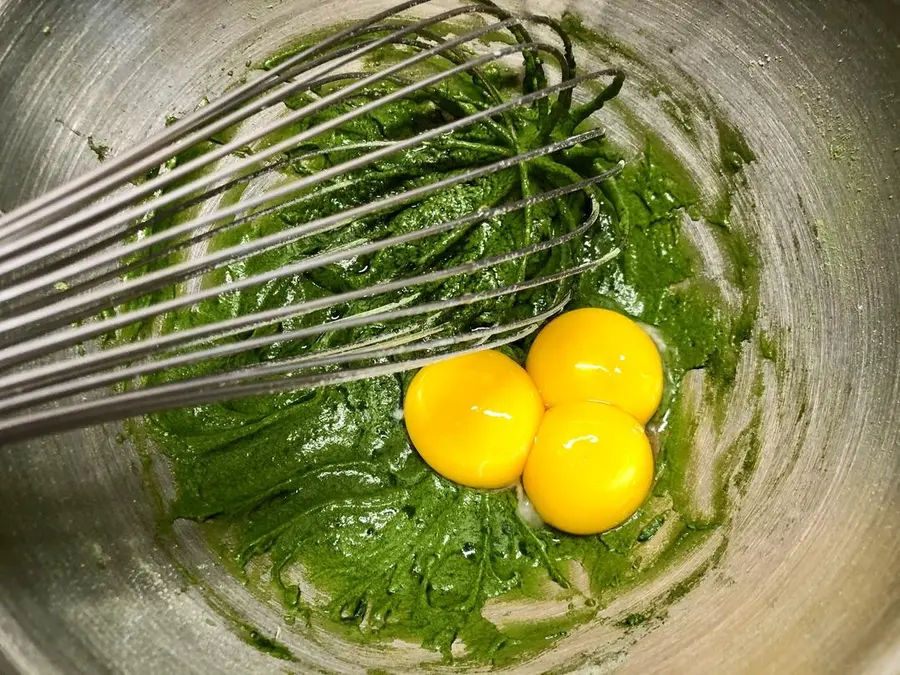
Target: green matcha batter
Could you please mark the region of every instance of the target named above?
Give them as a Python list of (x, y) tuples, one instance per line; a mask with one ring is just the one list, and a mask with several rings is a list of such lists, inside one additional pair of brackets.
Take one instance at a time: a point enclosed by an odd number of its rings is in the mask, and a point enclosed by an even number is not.
[[(655, 328), (666, 345), (667, 392), (654, 424), (660, 427), (655, 490), (645, 507), (626, 525), (600, 536), (577, 537), (525, 522), (515, 490), (483, 491), (453, 485), (429, 469), (412, 448), (399, 415), (409, 374), (157, 414), (142, 424), (153, 443), (169, 458), (178, 493), (170, 514), (204, 522), (210, 545), (237, 575), (254, 559), (266, 572), (247, 580), (254, 585), (278, 587), (289, 622), (297, 618), (355, 640), (412, 640), (459, 662), (503, 664), (549, 647), (573, 627), (592, 619), (607, 602), (704, 540), (726, 515), (697, 522), (684, 507), (693, 422), (682, 404), (679, 386), (688, 371), (706, 368), (708, 389), (724, 395), (734, 380), (743, 342), (750, 338), (756, 315), (757, 272), (751, 244), (728, 226), (728, 213), (710, 214), (733, 284), (741, 291), (742, 305), (728, 304), (717, 286), (703, 278), (698, 254), (682, 229), (686, 214), (705, 215), (700, 195), (686, 169), (647, 131), (644, 151), (628, 160), (621, 174), (597, 187), (418, 242), (229, 295), (168, 317), (160, 330), (169, 331), (337, 293), (510, 250), (577, 229), (599, 203), (600, 219), (582, 240), (486, 271), (383, 298), (359, 301), (228, 338), (233, 341), (290, 330), (373, 309), (387, 302), (422, 302), (532, 279), (622, 248), (615, 260), (576, 279), (452, 311), (428, 323), (422, 318), (330, 334), (304, 342), (283, 342), (220, 362), (157, 376), (158, 381), (271, 360), (367, 339), (383, 331), (409, 328), (487, 326), (537, 314), (571, 293), (570, 307), (613, 307)], [(405, 190), (569, 136), (616, 94), (623, 81), (609, 77), (593, 101), (577, 107), (564, 96), (509, 113), (395, 155), (330, 183), (302, 202), (220, 234), (211, 245), (221, 248)], [(602, 138), (497, 173), (255, 257), (209, 275), (208, 284), (247, 277), (362, 239), (379, 239), (550, 190), (612, 168), (626, 156)], [(281, 172), (284, 178), (317, 172), (390, 142), (480, 110), (510, 96), (542, 87), (546, 79), (543, 62), (528, 54), (523, 76), (496, 65), (455, 77), (403, 101), (389, 104), (301, 147)], [(486, 603), (549, 598), (569, 599), (566, 617), (499, 626), (486, 618)], [(401, 86), (388, 81), (313, 116), (283, 133), (296, 133)], [(731, 177), (752, 154), (727, 151), (728, 134), (723, 135), (723, 177)], [(405, 47), (390, 47), (373, 56), (371, 65), (389, 63), (412, 53)], [(528, 341), (504, 349), (522, 363)], [(285, 102), (293, 110), (313, 100), (306, 93)], [(315, 599), (299, 592), (298, 577), (316, 588)], [(433, 59), (418, 74), (449, 66), (448, 60)], [(517, 29), (503, 40), (528, 40), (525, 30)], [(627, 625), (642, 623), (644, 615), (628, 615)], [(320, 95), (345, 82), (317, 89)], [(288, 657), (267, 640), (269, 650)], [(240, 187), (227, 196), (239, 200)]]

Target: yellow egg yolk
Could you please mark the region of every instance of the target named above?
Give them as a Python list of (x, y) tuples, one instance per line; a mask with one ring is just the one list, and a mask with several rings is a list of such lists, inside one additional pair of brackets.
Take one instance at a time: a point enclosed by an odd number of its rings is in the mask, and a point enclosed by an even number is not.
[(625, 522), (644, 502), (652, 486), (654, 459), (650, 444), (642, 426), (630, 415), (610, 405), (593, 402), (575, 402), (561, 405), (548, 410), (541, 421), (534, 444), (526, 462), (523, 479), (525, 491), (538, 514), (549, 524), (568, 533), (582, 535), (604, 532)]
[(661, 357), (654, 342), (644, 330), (628, 317), (609, 310), (589, 308), (570, 311), (556, 318), (539, 332), (528, 354), (526, 367), (548, 408), (576, 401), (597, 401), (616, 406), (644, 425), (653, 415), (661, 401), (664, 380)]
[(521, 474), (544, 410), (540, 394), (525, 370), (508, 357), (496, 351), (482, 351), (451, 358), (422, 368), (412, 380), (404, 402), (405, 423), (412, 442), (422, 457), (436, 472), (457, 483), (478, 488), (499, 488), (511, 485)]

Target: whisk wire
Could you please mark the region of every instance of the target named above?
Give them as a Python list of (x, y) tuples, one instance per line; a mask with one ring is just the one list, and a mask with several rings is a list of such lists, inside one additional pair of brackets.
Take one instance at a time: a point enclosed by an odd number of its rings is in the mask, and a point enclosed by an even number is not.
[[(551, 179), (549, 189), (534, 190), (528, 171), (605, 135), (600, 127), (574, 133), (575, 125), (618, 93), (624, 75), (614, 67), (576, 74), (571, 42), (551, 18), (512, 13), (480, 0), (418, 20), (393, 19), (431, 0), (410, 0), (325, 37), (95, 170), (0, 219), (0, 443), (142, 414), (248, 396), (281, 393), (403, 372), (454, 354), (511, 344), (528, 335), (571, 300), (569, 281), (616, 258), (619, 248), (595, 255), (569, 250), (594, 228), (601, 214), (595, 187), (622, 171), (623, 164), (597, 166), (587, 178), (563, 172)], [(474, 259), (409, 269), (401, 266), (388, 275), (265, 308), (171, 330), (161, 328), (166, 318), (289, 279), (299, 279), (442, 237), (466, 236), (521, 212), (524, 240), (510, 250), (480, 252)], [(518, 176), (519, 196), (467, 207), (471, 211), (374, 237), (358, 226), (414, 208), (440, 194), (496, 176)], [(441, 114), (406, 137), (335, 144), (319, 140), (420, 95)], [(479, 157), (475, 162), (398, 185), (360, 202), (341, 202), (340, 194), (374, 176), (404, 175), (401, 159), (415, 152), (465, 152), (468, 143)], [(530, 240), (534, 208), (583, 193), (577, 213), (561, 209), (556, 230)], [(525, 64), (521, 94), (511, 97), (483, 73), (518, 54)], [(309, 252), (245, 276), (209, 276), (288, 247)], [(243, 229), (292, 209), (312, 208), (326, 200), (337, 207), (246, 237)], [(490, 313), (489, 303), (542, 292), (529, 315)], [(569, 112), (575, 88), (605, 77), (615, 78), (585, 106)], [(465, 76), (483, 92), (479, 98), (457, 102), (445, 87)], [(403, 56), (373, 70), (345, 71), (395, 45)], [(454, 34), (435, 27), (468, 14), (482, 14), (483, 25)], [(541, 25), (560, 36), (563, 49), (529, 35), (525, 24)], [(516, 42), (472, 50), (500, 31), (510, 31)], [(493, 317), (460, 324), (448, 319), (467, 306), (472, 317)], [(517, 124), (527, 114), (537, 133), (523, 140)], [(556, 65), (559, 80), (551, 84), (543, 68), (544, 57)], [(229, 230), (240, 235), (222, 248), (216, 242)], [(203, 151), (182, 159), (183, 152), (211, 140)], [(91, 350), (74, 359), (69, 352), (87, 346)], [(316, 244), (323, 235), (335, 236), (333, 243)], [(436, 71), (417, 68), (441, 60)], [(302, 168), (321, 157), (314, 171)]]
[[(356, 369), (244, 382), (216, 382), (212, 387), (198, 388), (194, 382), (174, 383), (154, 389), (127, 392), (104, 400), (89, 401), (71, 405), (64, 409), (38, 411), (29, 415), (0, 420), (0, 440), (10, 443), (23, 440), (35, 435), (48, 434), (106, 422), (184, 407), (194, 407), (228, 398), (243, 398), (333, 385), (396, 374), (416, 369), (440, 360), (445, 356), (428, 356), (407, 360), (360, 367)], [(474, 346), (453, 351), (456, 356), (488, 349), (494, 349), (515, 343), (531, 334), (538, 325), (563, 308), (561, 303), (549, 311), (528, 322), (526, 327), (510, 335), (494, 340), (480, 342)], [(422, 343), (386, 351), (381, 355), (385, 358), (435, 349), (439, 344)]]
[[(53, 363), (0, 377), (0, 396), (12, 397), (46, 386), (92, 374), (102, 369), (115, 368), (151, 354), (162, 354), (177, 348), (187, 348), (206, 341), (231, 337), (238, 333), (259, 328), (376, 294), (402, 290), (503, 263), (551, 248), (577, 238), (595, 225), (598, 215), (595, 201), (591, 215), (580, 228), (564, 235), (505, 255), (481, 260), (461, 266), (366, 289), (367, 293), (359, 291), (251, 314), (160, 336), (153, 340), (126, 344), (86, 356), (75, 364)], [(98, 386), (167, 368), (271, 345), (283, 340), (308, 338), (329, 331), (410, 317), (417, 314), (434, 312), (527, 290), (571, 276), (609, 261), (620, 252), (614, 248), (608, 255), (575, 269), (492, 291), (464, 296), (455, 300), (444, 300), (401, 311), (368, 314), (363, 321), (353, 321), (351, 317), (285, 334), (247, 340), (237, 345), (225, 346), (193, 353), (169, 360), (156, 360), (138, 370), (118, 372), (116, 380), (97, 382)], [(523, 208), (526, 201), (536, 204), (584, 189), (607, 178), (602, 174), (576, 184), (434, 226), (429, 234), (498, 216)], [(395, 237), (397, 243), (413, 241), (421, 231)], [(14, 398), (0, 399), (0, 412), (13, 408)], [(54, 350), (72, 345), (53, 346)]]
[[(20, 236), (0, 250), (0, 259), (25, 250), (17, 264), (37, 264), (43, 258), (84, 239), (141, 216), (153, 207), (149, 204), (142, 204), (133, 209), (118, 213), (115, 218), (97, 224), (70, 237), (57, 238), (38, 249), (29, 250), (35, 243), (51, 239), (115, 210), (121, 208), (240, 150), (247, 145), (274, 133), (393, 75), (458, 45), (477, 39), (491, 31), (501, 29), (519, 20), (506, 20), (476, 30), (420, 53), (317, 100), (252, 132), (247, 136), (222, 145), (175, 169), (143, 183), (117, 197), (88, 208), (28, 235)], [(394, 100), (410, 93), (408, 88), (403, 94), (380, 99), (307, 131), (293, 136), (216, 173), (201, 177), (154, 200), (155, 206), (162, 206), (188, 196), (195, 190), (209, 185), (241, 169), (264, 161)], [(146, 160), (148, 170), (158, 166), (180, 152), (242, 121), (251, 115), (301, 91), (315, 79), (300, 79), (275, 92), (249, 110), (235, 113), (183, 142), (175, 148), (152, 156)], [(437, 73), (415, 87), (426, 86), (512, 53), (537, 48), (531, 44), (516, 44), (477, 58), (448, 71)], [(392, 35), (377, 40), (327, 65), (326, 74), (413, 31), (418, 24), (430, 25), (430, 19), (399, 30)], [(8, 264), (0, 264), (0, 275), (8, 274), (11, 270)], [(121, 176), (116, 185), (122, 185)]]
[[(184, 262), (117, 285), (115, 289), (103, 289), (74, 298), (64, 298), (53, 305), (0, 322), (0, 332), (8, 334), (18, 328), (26, 327), (31, 336), (44, 334), (69, 322), (92, 315), (109, 306), (115, 306), (190, 277), (297, 240), (305, 236), (326, 232), (346, 222), (515, 165), (521, 162), (554, 152), (603, 135), (603, 130), (595, 129), (492, 164), (334, 215), (208, 255), (200, 260)], [(71, 340), (82, 341), (165, 312), (172, 311), (208, 299), (280, 278), (299, 274), (347, 257), (343, 251), (337, 258), (324, 256), (311, 258), (252, 277), (182, 295), (147, 308), (135, 310), (104, 321), (86, 325), (71, 332)], [(51, 336), (45, 341), (32, 339), (27, 349), (20, 345), (0, 349), (0, 366), (14, 365), (45, 353), (47, 348), (58, 349), (74, 343), (60, 343), (58, 336)], [(606, 178), (619, 171), (617, 167), (607, 172)]]
[[(407, 0), (336, 32), (270, 69), (257, 79), (240, 86), (162, 130), (152, 138), (104, 164), (89, 173), (47, 193), (12, 213), (0, 216), (0, 239), (13, 236), (32, 226), (46, 224), (48, 219), (71, 213), (121, 186), (124, 182), (140, 176), (160, 165), (175, 154), (245, 119), (259, 109), (248, 108), (237, 112), (238, 117), (215, 120), (218, 116), (255, 98), (268, 89), (289, 79), (288, 72), (319, 52), (356, 35), (379, 21), (433, 0)], [(468, 5), (446, 12), (448, 18), (478, 11), (478, 5)], [(185, 136), (202, 127), (195, 136)]]

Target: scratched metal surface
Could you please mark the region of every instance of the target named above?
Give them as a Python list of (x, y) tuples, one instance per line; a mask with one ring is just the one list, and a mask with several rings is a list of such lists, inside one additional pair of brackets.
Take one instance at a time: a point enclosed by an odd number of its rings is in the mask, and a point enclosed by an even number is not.
[[(783, 373), (769, 372), (761, 459), (746, 496), (733, 512), (729, 545), (721, 562), (652, 629), (622, 636), (599, 624), (577, 632), (548, 654), (519, 668), (523, 672), (900, 672), (900, 436), (900, 69), (900, 5), (892, 1), (605, 0), (565, 3), (542, 0), (525, 6), (556, 14), (570, 6), (635, 50), (673, 82), (690, 78), (748, 138), (759, 158), (747, 171), (753, 197), (746, 221), (763, 246), (762, 324), (782, 336)], [(155, 537), (156, 521), (140, 460), (131, 447), (114, 442), (116, 429), (106, 427), (0, 450), (0, 671), (35, 673), (365, 672), (369, 666), (414, 672), (414, 655), (350, 648), (335, 639), (283, 633), (298, 662), (276, 661), (242, 642), (202, 588), (188, 583)], [(154, 131), (167, 113), (182, 112), (229, 84), (229, 73), (295, 34), (386, 2), (288, 0), (0, 0), (0, 209), (8, 210), (95, 163), (85, 139), (89, 134), (116, 150)], [(276, 611), (256, 601), (208, 560), (196, 535), (186, 527), (176, 556), (215, 589), (219, 604), (234, 608), (272, 635), (281, 624)]]

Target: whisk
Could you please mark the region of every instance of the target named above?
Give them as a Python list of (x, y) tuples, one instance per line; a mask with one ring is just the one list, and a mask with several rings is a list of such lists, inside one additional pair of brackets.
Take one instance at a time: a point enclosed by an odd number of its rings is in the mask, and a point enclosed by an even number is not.
[[(98, 168), (0, 218), (0, 441), (7, 442), (175, 408), (308, 389), (408, 371), (452, 354), (507, 345), (523, 339), (568, 303), (570, 281), (618, 255), (614, 246), (599, 254), (582, 246), (601, 213), (595, 187), (621, 170), (621, 161), (584, 175), (555, 169), (549, 189), (534, 191), (522, 167), (598, 142), (604, 131), (581, 123), (618, 93), (625, 76), (614, 68), (577, 74), (570, 41), (553, 19), (510, 13), (487, 1), (476, 1), (420, 19), (402, 14), (431, 0), (410, 0), (330, 34), (290, 56), (268, 63), (262, 74), (168, 125), (151, 139), (102, 163)], [(408, 134), (384, 133), (381, 140), (334, 135), (356, 124), (369, 123), (398, 106), (424, 111)], [(447, 199), (449, 213), (428, 206), (440, 195), (482, 194), (502, 178), (518, 175), (522, 184), (499, 203)], [(535, 235), (536, 211), (579, 194), (585, 206), (574, 226), (564, 226), (571, 213), (559, 205), (557, 230)], [(498, 80), (513, 57), (522, 63), (521, 93), (510, 97)], [(461, 253), (459, 241), (509, 240), (506, 249)], [(417, 162), (430, 167), (427, 180), (384, 181)], [(289, 280), (280, 302), (252, 304), (266, 289)], [(586, 105), (572, 106), (574, 88), (599, 81)], [(527, 111), (535, 133), (524, 139), (517, 111)], [(474, 81), (484, 93), (484, 102), (464, 93)], [(390, 231), (381, 226), (389, 216), (406, 225)], [(499, 146), (478, 140), (481, 134), (509, 140)], [(530, 30), (556, 37), (557, 45), (532, 37)], [(224, 317), (208, 308), (232, 308)], [(545, 59), (556, 65), (548, 78)], [(373, 274), (375, 264), (391, 273)]]

